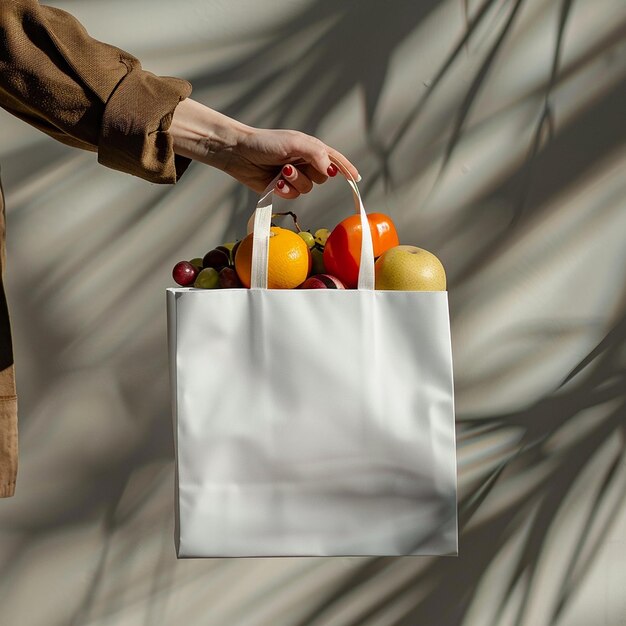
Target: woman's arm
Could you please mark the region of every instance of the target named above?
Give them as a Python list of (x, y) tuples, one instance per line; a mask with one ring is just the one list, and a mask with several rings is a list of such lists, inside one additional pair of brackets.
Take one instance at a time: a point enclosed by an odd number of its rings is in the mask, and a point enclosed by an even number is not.
[(178, 78), (157, 76), (143, 69), (138, 59), (123, 50), (92, 38), (76, 18), (63, 10), (42, 5), (35, 0), (0, 0), (0, 105), (14, 115), (65, 144), (97, 152), (100, 164), (158, 183), (176, 183), (192, 158), (220, 169), (257, 191), (262, 191), (285, 163), (301, 161), (304, 165), (285, 170), (282, 196), (292, 197), (309, 190), (313, 182), (324, 182), (331, 154), (351, 165), (344, 157), (315, 138), (295, 131), (261, 130), (244, 125), (188, 98), (192, 89), (190, 82)]
[(313, 182), (321, 183), (336, 172), (331, 164), (330, 156), (343, 162), (356, 180), (359, 176), (358, 171), (345, 156), (314, 137), (297, 131), (257, 129), (243, 124), (191, 99), (186, 99), (176, 106), (169, 132), (172, 136), (174, 151), (179, 155), (202, 162), (222, 170), (257, 192), (262, 192), (275, 176), (283, 165), (289, 163), (299, 165), (283, 169), (283, 185), (276, 190), (282, 197), (291, 198), (311, 190)]

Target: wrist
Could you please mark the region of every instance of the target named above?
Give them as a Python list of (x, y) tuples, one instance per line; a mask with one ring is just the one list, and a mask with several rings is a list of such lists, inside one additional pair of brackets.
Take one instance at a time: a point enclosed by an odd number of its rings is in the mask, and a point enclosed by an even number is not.
[(245, 139), (255, 130), (194, 100), (188, 98), (181, 101), (174, 111), (171, 124), (168, 132), (172, 135), (174, 152), (182, 156), (196, 160), (225, 171), (229, 161)]

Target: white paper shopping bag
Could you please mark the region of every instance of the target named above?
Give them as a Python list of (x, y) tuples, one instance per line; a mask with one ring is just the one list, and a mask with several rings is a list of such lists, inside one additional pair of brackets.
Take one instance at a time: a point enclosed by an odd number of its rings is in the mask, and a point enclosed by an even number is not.
[(374, 291), (374, 259), (366, 215), (355, 183), (350, 181), (364, 232), (358, 290), (267, 289), (267, 259), (272, 193), (265, 194), (255, 212), (252, 288), (203, 290), (190, 288), (167, 289), (168, 328), (176, 458), (176, 544), (178, 557), (457, 554), (456, 475), (452, 366), (447, 292)]

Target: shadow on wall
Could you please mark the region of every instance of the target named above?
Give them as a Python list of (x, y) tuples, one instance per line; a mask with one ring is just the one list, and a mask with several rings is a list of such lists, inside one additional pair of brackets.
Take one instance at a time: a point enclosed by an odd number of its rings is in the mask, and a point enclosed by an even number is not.
[[(400, 626), (423, 624), (454, 625), (463, 623), (487, 571), (516, 540), (522, 543), (510, 557), (510, 567), (491, 619), (485, 619), (484, 624), (501, 624), (506, 610), (511, 619), (511, 604), (517, 605), (514, 624), (524, 624), (531, 595), (536, 590), (536, 575), (549, 543), (549, 535), (555, 532), (563, 517), (563, 509), (593, 463), (597, 464), (598, 456), (605, 456), (603, 471), (598, 473), (591, 504), (576, 533), (569, 537), (561, 555), (567, 563), (549, 624), (555, 624), (578, 588), (624, 502), (623, 460), (626, 448), (626, 373), (624, 358), (626, 351), (626, 316), (622, 316), (600, 344), (567, 375), (561, 387), (522, 411), (485, 418), (459, 419), (459, 444), (513, 430), (523, 434), (512, 450), (459, 500), (459, 559), (440, 558), (432, 561), (387, 594), (380, 603), (372, 606), (354, 622), (355, 626), (375, 617), (386, 606), (399, 602), (405, 609), (403, 616), (390, 623)], [(373, 559), (356, 570), (346, 583), (297, 625), (322, 624), (324, 614), (361, 586), (384, 575), (396, 559)], [(481, 508), (489, 497), (502, 504), (496, 508), (492, 505), (487, 516), (481, 515)], [(607, 408), (601, 417), (588, 424), (589, 410)], [(568, 441), (564, 432), (573, 428), (579, 431), (578, 436)]]
[[(566, 566), (552, 602), (551, 624), (557, 622), (585, 575), (624, 498), (623, 460), (626, 442), (626, 316), (620, 315), (601, 342), (570, 372), (563, 372), (561, 385), (518, 411), (481, 416), (458, 415), (458, 447), (485, 445), (481, 468), (460, 490), (460, 558), (411, 561), (409, 575), (374, 601), (367, 597), (367, 584), (387, 576), (397, 559), (358, 560), (350, 576), (296, 622), (298, 626), (322, 625), (327, 617), (343, 607), (363, 605), (356, 619), (340, 622), (357, 626), (394, 612), (384, 623), (390, 626), (463, 625), (487, 573), (509, 553), (509, 567), (500, 577), (500, 591), (484, 624), (499, 625), (506, 611), (514, 624), (522, 625), (549, 542), (573, 493), (593, 465), (595, 478), (591, 504), (581, 515), (577, 529), (558, 545)], [(335, 2), (325, 0), (305, 5), (298, 14), (277, 26), (271, 38), (263, 37), (236, 61), (189, 77), (196, 91), (244, 85), (223, 111), (240, 118), (258, 102), (269, 103), (250, 123), (296, 127), (315, 135), (328, 112), (356, 87), (362, 91), (368, 148), (379, 166), (365, 189), (366, 195), (382, 187), (389, 194), (407, 181), (392, 174), (396, 147), (411, 138), (411, 130), (420, 124), (422, 112), (476, 33), (497, 15), (498, 24), (459, 100), (450, 104), (453, 122), (440, 130), (447, 138), (440, 148), (435, 186), (440, 183), (465, 132), (471, 112), (528, 2), (485, 0), (470, 9), (468, 1), (459, 3), (467, 24), (442, 61), (428, 90), (417, 89), (392, 135), (383, 140), (375, 134), (374, 123), (394, 52), (440, 4), (435, 1), (395, 0), (384, 5), (374, 0)], [(562, 46), (573, 1), (561, 0), (554, 26), (554, 48), (542, 93), (533, 95), (542, 103), (525, 159), (502, 178), (484, 186), (481, 196), (445, 223), (451, 239), (482, 221), (481, 237), (462, 256), (451, 276), (452, 318), (467, 305), (454, 291), (503, 254), (529, 220), (542, 218), (541, 210), (557, 195), (624, 144), (615, 129), (623, 125), (626, 89), (624, 81), (603, 93), (579, 116), (558, 127), (551, 99), (561, 80), (576, 69), (562, 65)], [(14, 558), (5, 562), (1, 576), (11, 577), (11, 564), (19, 563), (19, 552), (40, 534), (96, 517), (106, 501), (104, 516), (107, 536), (92, 582), (71, 623), (79, 624), (89, 615), (103, 577), (111, 535), (146, 502), (162, 474), (160, 469), (146, 478), (146, 490), (120, 514), (122, 497), (132, 478), (155, 463), (171, 463), (169, 416), (161, 409), (168, 404), (160, 325), (115, 362), (120, 380), (120, 394), (131, 415), (137, 415), (137, 431), (112, 472), (104, 464), (83, 480), (66, 512), (52, 511), (16, 544)], [(69, 339), (52, 331), (42, 300), (24, 285), (16, 285), (12, 290), (32, 332), (30, 351), (39, 353), (40, 378), (55, 370), (57, 356)], [(252, 195), (234, 184), (219, 201), (234, 208), (223, 232), (241, 229), (253, 204)], [(119, 233), (145, 220), (156, 199), (150, 194), (118, 225)], [(101, 313), (103, 319), (116, 316), (115, 309), (134, 297), (142, 277), (136, 276)], [(142, 386), (128, 382), (140, 380), (136, 362), (150, 363), (149, 374), (156, 381), (153, 401), (145, 405)], [(68, 152), (51, 146), (29, 165), (31, 170), (63, 163)], [(615, 45), (626, 26), (622, 21), (608, 39), (576, 63), (586, 65)], [(206, 216), (198, 214), (177, 231), (171, 252), (200, 227)], [(163, 558), (153, 573), (155, 596), (170, 580), (171, 563)], [(511, 219), (504, 227), (486, 209), (496, 200), (511, 208)], [(30, 157), (31, 151), (13, 155), (16, 173)], [(489, 450), (490, 442), (501, 437), (510, 443), (503, 449)], [(424, 175), (422, 164), (409, 173), (414, 178)], [(299, 68), (284, 85), (288, 67)], [(178, 190), (160, 190), (162, 201)], [(549, 326), (536, 332), (549, 335), (555, 331)], [(619, 311), (626, 309), (623, 293)], [(45, 383), (54, 388), (54, 375)]]

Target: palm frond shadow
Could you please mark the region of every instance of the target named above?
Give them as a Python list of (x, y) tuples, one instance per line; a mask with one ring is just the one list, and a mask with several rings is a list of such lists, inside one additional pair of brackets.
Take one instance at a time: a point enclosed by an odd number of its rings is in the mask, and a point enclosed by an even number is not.
[(448, 143), (445, 149), (442, 162), (436, 180), (432, 188), (436, 187), (447, 167), (453, 152), (461, 137), (465, 122), (480, 90), (484, 83), (507, 36), (511, 30), (519, 11), (525, 0), (516, 0), (510, 10), (508, 17), (498, 36), (492, 45), (479, 70), (473, 79), (464, 99), (459, 108)]
[[(560, 130), (543, 149), (532, 155), (532, 167), (535, 172), (550, 172), (549, 176), (534, 177), (531, 183), (526, 169), (516, 170), (508, 177), (487, 192), (450, 226), (449, 236), (452, 240), (481, 219), (485, 224), (483, 240), (476, 244), (476, 249), (464, 263), (460, 271), (451, 277), (450, 285), (454, 287), (472, 278), (507, 249), (521, 221), (538, 217), (551, 206), (550, 202), (572, 181), (582, 178), (593, 169), (596, 163), (619, 148), (622, 140), (614, 131), (613, 123), (618, 124), (626, 101), (626, 83), (614, 87), (606, 95), (578, 117)], [(497, 230), (487, 227), (494, 221), (493, 210), (504, 211), (503, 205), (511, 207), (510, 219), (505, 223), (499, 223)], [(585, 144), (584, 154), (578, 154), (573, 147)], [(498, 209), (490, 206), (489, 199), (498, 199)], [(524, 207), (522, 216), (520, 206)]]
[[(514, 413), (459, 420), (459, 428), (468, 439), (480, 433), (498, 433), (514, 427), (525, 433), (512, 452), (485, 474), (479, 484), (459, 500), (460, 558), (416, 562), (414, 575), (361, 613), (362, 620), (382, 613), (400, 599), (416, 598), (395, 625), (436, 624), (440, 626), (461, 625), (483, 577), (504, 546), (533, 518), (521, 559), (510, 576), (509, 591), (523, 584), (528, 596), (539, 560), (546, 547), (546, 537), (571, 490), (590, 462), (616, 433), (623, 433), (626, 369), (620, 360), (626, 349), (626, 317), (620, 319), (597, 347), (565, 377), (560, 388), (529, 407)], [(371, 149), (379, 157), (380, 171), (367, 180), (365, 194), (382, 178), (386, 185), (394, 185), (391, 157), (419, 118), (433, 93), (497, 2), (485, 0), (467, 20), (465, 31), (441, 65), (428, 90), (418, 97), (388, 143), (374, 136), (374, 123), (391, 57), (404, 38), (411, 34), (438, 4), (435, 0), (420, 3), (404, 0), (393, 3), (382, 25), (379, 3), (372, 0), (339, 3), (325, 0), (310, 5), (278, 27), (241, 59), (191, 77), (196, 91), (215, 89), (244, 80), (247, 87), (222, 110), (237, 118), (252, 105), (277, 90), (283, 70), (302, 63), (306, 71), (280, 90), (275, 109), (254, 113), (263, 122), (292, 125), (314, 134), (325, 114), (353, 89), (362, 89), (365, 105), (364, 121)], [(543, 139), (545, 127), (553, 122), (549, 96), (559, 79), (560, 47), (572, 0), (563, 0), (551, 73), (525, 171), (518, 171), (485, 194), (513, 197), (518, 221), (541, 209), (530, 206), (530, 184), (536, 200), (547, 199), (617, 145), (617, 134), (608, 132), (622, 107), (623, 89), (616, 89), (546, 145)], [(126, 510), (119, 504), (130, 475), (166, 453), (162, 444), (126, 460), (107, 476), (85, 476), (93, 495), (80, 498), (58, 521), (28, 531), (4, 571), (8, 575), (37, 535), (80, 522), (100, 511), (103, 497), (108, 503), (104, 532), (109, 539), (142, 505), (155, 487), (151, 486)], [(624, 457), (624, 446), (611, 459), (594, 496), (593, 506), (569, 558), (570, 567), (553, 613), (555, 619), (562, 613), (589, 565), (593, 549), (591, 529), (598, 523), (596, 514), (614, 488), (619, 464)], [(463, 134), (468, 114), (520, 12), (524, 0), (514, 0), (503, 26), (460, 105), (443, 158), (443, 171)], [(317, 625), (367, 583), (385, 574), (395, 559), (370, 559), (355, 567), (352, 575), (298, 622), (298, 626)], [(612, 407), (585, 437), (554, 454), (545, 446), (588, 407)], [(546, 480), (514, 496), (514, 501), (486, 520), (478, 519), (486, 504), (507, 494), (513, 477), (521, 476), (538, 466), (546, 466)], [(217, 203), (229, 203), (233, 208), (227, 230), (242, 233), (257, 196), (235, 184)], [(45, 327), (25, 287), (17, 296), (32, 305), (33, 315), (34, 342), (42, 340), (46, 354), (56, 354), (64, 339)], [(502, 249), (492, 242), (507, 243), (508, 228), (501, 237), (487, 241), (455, 279), (456, 284), (469, 278)], [(105, 546), (100, 565), (74, 620), (88, 616), (104, 576)], [(585, 142), (586, 154), (570, 156), (548, 181), (537, 181), (535, 174), (545, 166), (555, 172), (555, 164), (573, 143)], [(162, 254), (169, 255), (200, 226), (200, 218), (190, 221)], [(154, 574), (153, 595), (172, 582), (164, 570), (172, 565), (163, 560)], [(298, 46), (299, 38), (313, 28), (324, 31), (305, 46)], [(608, 121), (600, 130), (590, 122), (599, 116)], [(463, 231), (469, 222), (462, 219), (449, 228)], [(42, 372), (54, 370), (44, 358)], [(551, 469), (547, 464), (548, 456), (556, 461)], [(148, 206), (141, 206), (138, 215), (144, 214)], [(294, 50), (294, 55), (284, 55), (283, 50)], [(138, 398), (144, 390), (133, 390)], [(505, 609), (506, 595), (499, 609)], [(121, 306), (117, 299), (110, 306)]]
[[(594, 557), (599, 552), (602, 542), (609, 531), (612, 522), (617, 516), (626, 498), (626, 490), (621, 490), (621, 497), (617, 498), (611, 511), (607, 514), (606, 519), (596, 534), (596, 540), (591, 542), (589, 538), (593, 527), (597, 512), (605, 501), (612, 485), (616, 479), (616, 473), (626, 454), (626, 448), (623, 423), (622, 426), (622, 443), (620, 452), (615, 457), (608, 469), (596, 494), (579, 537), (579, 542), (574, 548), (567, 566), (567, 574), (561, 586), (558, 601), (553, 611), (552, 621), (556, 622), (563, 612), (574, 593), (580, 586), (584, 579), (584, 575), (589, 571)], [(587, 548), (588, 556), (583, 560), (583, 547)], [(626, 408), (622, 407), (622, 418)]]
[[(435, 623), (441, 626), (460, 626), (485, 574), (502, 549), (519, 534), (526, 523), (532, 519), (524, 543), (492, 623), (497, 626), (513, 591), (522, 584), (524, 597), (516, 616), (516, 625), (522, 624), (539, 564), (546, 547), (547, 538), (566, 500), (588, 466), (617, 434), (621, 437), (620, 449), (614, 453), (599, 485), (581, 531), (569, 547), (570, 552), (568, 573), (563, 581), (552, 617), (556, 620), (589, 567), (601, 538), (606, 535), (615, 516), (606, 515), (594, 544), (589, 547), (590, 530), (597, 522), (598, 512), (615, 484), (618, 469), (626, 457), (624, 438), (626, 411), (626, 367), (622, 362), (626, 353), (626, 314), (619, 319), (594, 350), (590, 352), (566, 378), (570, 383), (567, 392), (561, 386), (532, 406), (517, 412), (460, 422), (478, 430), (488, 426), (490, 432), (504, 431), (512, 427), (522, 428), (524, 433), (515, 450), (493, 470), (485, 475), (479, 486), (462, 497), (459, 502), (460, 547), (458, 559), (439, 559), (430, 561), (426, 567), (416, 569), (416, 574), (361, 614), (353, 626), (384, 613), (385, 608), (412, 594), (420, 600), (401, 618), (389, 623), (395, 626), (412, 626), (423, 623)], [(354, 575), (322, 604), (300, 621), (297, 626), (321, 624), (324, 617), (343, 603), (347, 593), (385, 573), (396, 559), (381, 558), (355, 568)], [(547, 448), (567, 425), (591, 407), (609, 407), (603, 417), (579, 439), (556, 452)], [(529, 488), (512, 495), (507, 483), (540, 466), (547, 468), (545, 476)], [(487, 500), (504, 496), (510, 503), (485, 520), (473, 521)], [(614, 505), (614, 511), (622, 507), (626, 495), (622, 486)], [(455, 602), (451, 602), (450, 590), (454, 590)], [(572, 384), (576, 376), (579, 384)]]
[(537, 124), (535, 135), (533, 139), (525, 168), (525, 172), (518, 203), (513, 216), (512, 224), (516, 223), (520, 218), (526, 203), (528, 192), (531, 186), (534, 170), (533, 166), (541, 145), (545, 129), (548, 133), (548, 139), (553, 136), (555, 129), (554, 111), (550, 102), (550, 97), (556, 83), (562, 51), (563, 38), (572, 3), (572, 0), (563, 0), (561, 4), (557, 33), (550, 76), (547, 84), (543, 106)]
[(473, 17), (469, 17), (467, 1), (463, 5), (463, 11), (466, 22), (465, 31), (446, 58), (428, 86), (428, 90), (419, 98), (416, 103), (408, 112), (388, 142), (384, 143), (374, 138), (370, 138), (370, 146), (379, 159), (380, 169), (371, 176), (363, 187), (366, 195), (377, 183), (382, 176), (387, 183), (391, 171), (390, 160), (401, 141), (405, 138), (410, 128), (416, 123), (429, 100), (463, 50), (467, 50), (471, 38), (477, 29), (482, 23), (497, 0), (485, 0), (478, 9)]
[[(332, 101), (322, 103), (325, 111), (355, 86), (362, 86), (367, 94), (366, 99), (369, 104), (366, 118), (373, 117), (390, 57), (396, 48), (432, 10), (438, 3), (433, 0), (416, 4), (406, 0), (397, 0), (389, 10), (383, 23), (380, 19), (380, 6), (375, 0), (353, 1), (339, 4), (325, 0), (310, 5), (275, 29), (270, 40), (241, 59), (191, 78), (196, 89), (212, 89), (239, 79), (257, 75), (259, 79), (232, 101), (225, 111), (230, 114), (240, 113), (242, 108), (251, 103), (255, 103), (264, 92), (271, 92), (274, 88), (273, 82), (282, 72), (282, 68), (276, 69), (277, 59), (285, 57), (284, 66), (292, 69), (301, 63), (305, 68), (305, 74), (284, 94), (284, 101), (291, 104), (294, 111), (312, 96), (317, 100), (317, 94), (311, 92), (311, 87), (330, 74), (342, 84), (341, 91), (332, 93)], [(304, 34), (315, 29), (323, 31), (305, 46), (300, 45)], [(312, 130), (315, 126), (304, 125), (303, 130)], [(319, 116), (319, 111), (315, 110), (312, 120)]]

